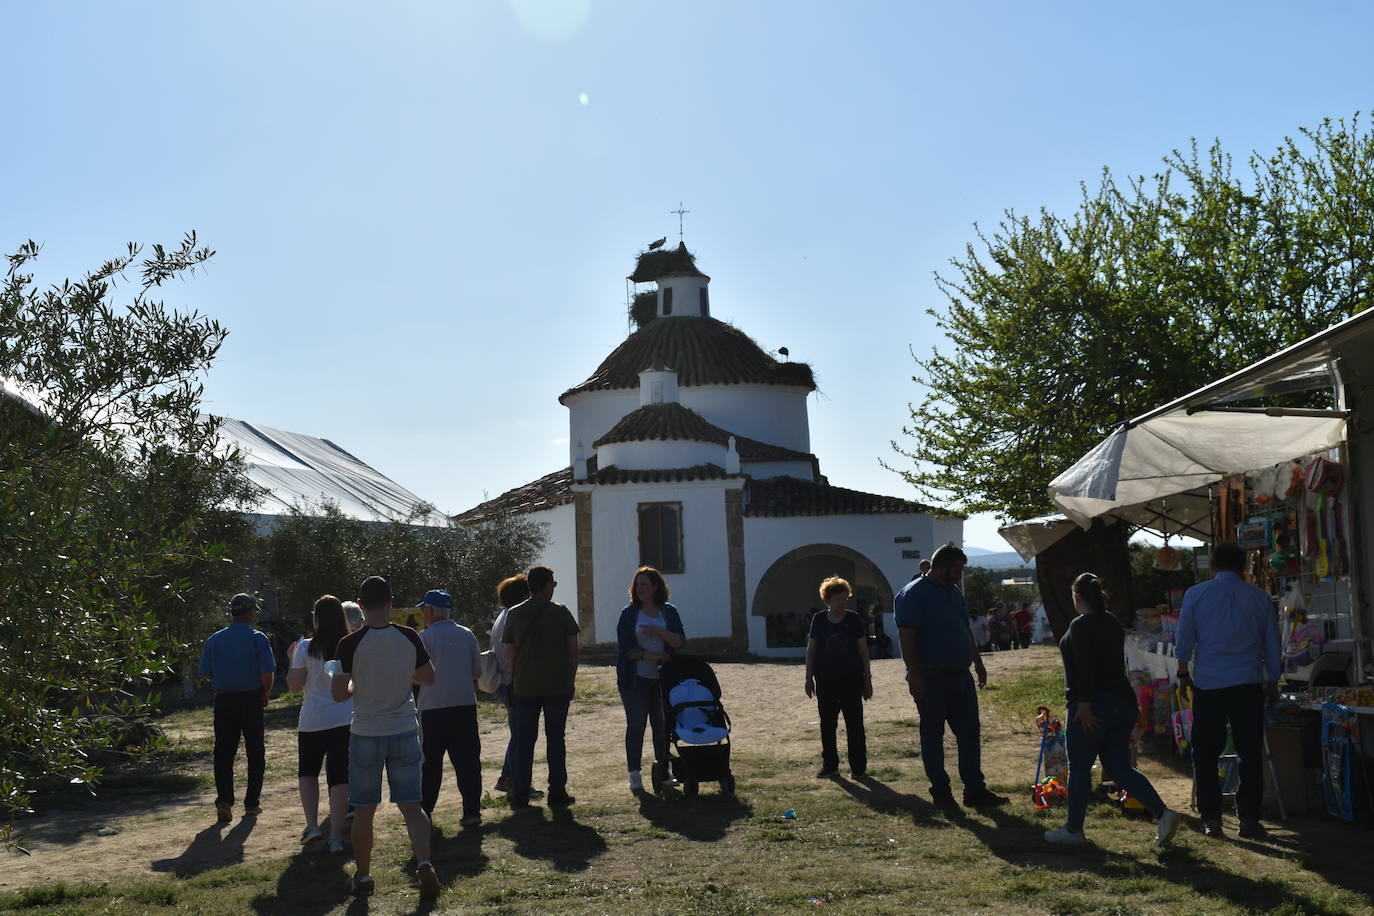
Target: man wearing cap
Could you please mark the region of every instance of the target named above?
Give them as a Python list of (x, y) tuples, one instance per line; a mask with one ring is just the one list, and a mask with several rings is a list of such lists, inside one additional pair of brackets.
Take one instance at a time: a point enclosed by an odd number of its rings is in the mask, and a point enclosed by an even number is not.
[(356, 807), (352, 835), (356, 868), (347, 890), (358, 896), (371, 894), (375, 883), (370, 871), (376, 809), (382, 798), (382, 771), (386, 770), (391, 802), (401, 810), (417, 864), (416, 874), (422, 898), (431, 899), (439, 894), (439, 882), (430, 858), (431, 824), (422, 807), (421, 776), (421, 750), (411, 685), (429, 686), (435, 681), (435, 669), (416, 630), (389, 622), (393, 594), (388, 580), (372, 575), (361, 584), (359, 598), (366, 626), (342, 638), (327, 669), (331, 674), (331, 694), (338, 703), (352, 696), (353, 704), (349, 751), (349, 802)]
[(480, 669), (480, 647), (472, 631), (450, 619), (454, 601), (447, 590), (429, 590), (418, 607), (423, 609), (425, 628), (420, 637), (437, 672), (434, 683), (421, 688), (418, 701), (423, 735), (422, 806), (431, 819), (440, 794), (445, 754), (453, 766), (462, 802), (461, 827), (473, 827), (481, 824), (480, 741), (477, 714), (475, 681)]
[(244, 808), (245, 815), (261, 814), (260, 800), (265, 771), (265, 730), (264, 709), (268, 702), (277, 666), (268, 636), (252, 627), (258, 607), (254, 596), (242, 593), (234, 596), (230, 604), (231, 624), (210, 636), (204, 647), (198, 668), (199, 675), (211, 679), (214, 692), (214, 766), (217, 818), (221, 823), (231, 820), (235, 796), (233, 782), (234, 763), (241, 737), (245, 746), (248, 771)]

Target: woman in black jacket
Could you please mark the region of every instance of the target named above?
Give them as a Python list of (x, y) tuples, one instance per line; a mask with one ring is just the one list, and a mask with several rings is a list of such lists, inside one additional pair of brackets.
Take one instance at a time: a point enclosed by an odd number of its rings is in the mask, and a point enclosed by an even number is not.
[(1065, 673), (1067, 708), (1067, 747), (1069, 763), (1067, 824), (1044, 834), (1048, 842), (1065, 845), (1085, 844), (1083, 828), (1091, 787), (1093, 762), (1100, 756), (1105, 772), (1146, 808), (1157, 821), (1156, 845), (1166, 845), (1178, 827), (1179, 814), (1166, 807), (1151, 782), (1132, 765), (1129, 742), (1138, 714), (1136, 698), (1125, 671), (1124, 630), (1114, 616), (1107, 612), (1100, 579), (1086, 572), (1075, 580), (1072, 587), (1074, 607), (1078, 613), (1060, 643)]

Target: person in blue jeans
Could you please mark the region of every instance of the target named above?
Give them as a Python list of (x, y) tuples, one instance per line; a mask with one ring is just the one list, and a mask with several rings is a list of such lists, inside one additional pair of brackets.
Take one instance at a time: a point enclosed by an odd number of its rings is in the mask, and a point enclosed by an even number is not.
[(515, 751), (508, 798), (512, 809), (525, 809), (530, 807), (533, 758), (540, 719), (543, 715), (549, 787), (546, 799), (551, 806), (568, 807), (576, 800), (567, 790), (566, 724), (580, 658), (579, 625), (567, 607), (551, 600), (557, 585), (552, 569), (543, 565), (531, 567), (526, 577), (531, 597), (509, 610), (502, 640), (512, 672), (511, 718)]
[(617, 626), (618, 651), (617, 684), (626, 716), (625, 742), (629, 787), (634, 793), (643, 790), (641, 763), (646, 724), (651, 728), (655, 762), (651, 774), (651, 788), (658, 793), (665, 784), (673, 784), (668, 765), (668, 744), (658, 666), (682, 648), (686, 636), (678, 611), (668, 600), (668, 588), (660, 572), (652, 566), (642, 566), (637, 571), (628, 589), (630, 602), (621, 612)]
[[(987, 684), (987, 674), (970, 629), (966, 604), (959, 583), (968, 558), (960, 548), (948, 544), (934, 551), (929, 572), (906, 584), (893, 603), (909, 691), (919, 711), (921, 754), (934, 804), (948, 815), (956, 815), (962, 810), (952, 795), (950, 778), (944, 767), (944, 735), (946, 723), (957, 739), (959, 775), (963, 784), (963, 803), (971, 807), (992, 808), (1009, 803), (1009, 798), (991, 792), (981, 769), (981, 737), (977, 689)], [(971, 663), (978, 677), (977, 687), (969, 670)]]
[(1066, 731), (1069, 767), (1067, 820), (1064, 826), (1045, 832), (1045, 841), (1061, 845), (1083, 845), (1086, 841), (1083, 830), (1092, 784), (1092, 764), (1100, 757), (1106, 774), (1142, 804), (1156, 820), (1156, 845), (1167, 845), (1176, 831), (1180, 815), (1166, 806), (1148, 779), (1132, 765), (1129, 742), (1138, 714), (1137, 699), (1126, 674), (1124, 654), (1124, 630), (1114, 616), (1107, 611), (1101, 581), (1093, 573), (1083, 573), (1072, 584), (1073, 605), (1078, 613), (1060, 643), (1065, 673), (1068, 724)]

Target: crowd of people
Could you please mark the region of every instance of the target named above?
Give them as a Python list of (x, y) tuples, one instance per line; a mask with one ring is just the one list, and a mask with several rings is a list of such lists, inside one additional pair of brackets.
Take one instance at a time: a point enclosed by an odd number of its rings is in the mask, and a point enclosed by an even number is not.
[[(451, 619), (454, 598), (445, 589), (431, 589), (417, 608), (425, 623), (423, 632), (391, 623), (392, 591), (386, 579), (372, 575), (361, 584), (356, 605), (325, 594), (313, 606), (311, 635), (292, 646), (287, 684), (304, 694), (298, 724), (298, 786), (305, 823), (300, 842), (343, 852), (349, 820), (355, 867), (348, 890), (370, 894), (373, 824), (386, 770), (390, 801), (402, 812), (416, 861), (421, 897), (437, 897), (440, 883), (430, 860), (431, 823), (448, 759), (456, 776), (464, 829), (482, 824), (477, 688), (485, 664), (475, 633)], [(1217, 761), (1229, 722), (1240, 759), (1237, 800), (1242, 836), (1261, 837), (1260, 726), (1278, 676), (1277, 628), (1264, 593), (1239, 577), (1245, 554), (1233, 545), (1220, 545), (1212, 558), (1217, 577), (1185, 594), (1178, 639), (1179, 681), (1195, 690), (1194, 763), (1198, 802), (1206, 835), (1221, 836)], [(944, 761), (945, 727), (954, 733), (963, 807), (998, 807), (1010, 801), (989, 788), (982, 769), (978, 691), (989, 678), (981, 656), (992, 645), (1019, 643), (1030, 614), (1005, 613), (1006, 630), (980, 627), (959, 586), (968, 559), (958, 547), (940, 547), (895, 598), (894, 613), (909, 693), (918, 709), (921, 756), (933, 803), (948, 815), (960, 811)], [(579, 623), (567, 607), (552, 600), (558, 583), (549, 567), (537, 566), (498, 585), (499, 612), (491, 628), (492, 689), (506, 708), (509, 734), (496, 787), (518, 811), (544, 796), (550, 806), (570, 806), (565, 731), (580, 658)], [(1065, 670), (1069, 767), (1068, 820), (1044, 838), (1054, 844), (1081, 845), (1094, 760), (1155, 817), (1157, 844), (1169, 843), (1180, 820), (1132, 763), (1128, 740), (1139, 710), (1125, 671), (1123, 628), (1107, 608), (1101, 581), (1086, 573), (1072, 584), (1076, 616), (1059, 643)], [(248, 774), (242, 809), (247, 816), (260, 813), (265, 762), (264, 715), (277, 666), (267, 636), (252, 627), (259, 604), (242, 593), (230, 602), (231, 623), (206, 641), (199, 669), (214, 687), (216, 818), (229, 822), (235, 800), (233, 766), (241, 739), (246, 746)], [(625, 715), (625, 756), (629, 788), (643, 793), (642, 762), (646, 729), (652, 738), (651, 790), (674, 784), (659, 666), (686, 646), (684, 622), (658, 569), (636, 569), (617, 626), (616, 680)], [(804, 694), (816, 701), (820, 719), (821, 779), (839, 776), (838, 724), (844, 718), (849, 772), (858, 780), (867, 776), (863, 704), (874, 696), (867, 626), (849, 604), (854, 589), (844, 578), (828, 577), (817, 588), (825, 609), (811, 616), (806, 643)], [(542, 715), (548, 775), (546, 796), (532, 785), (533, 759)], [(321, 769), (325, 773), (330, 833), (325, 838), (319, 819)]]
[(1028, 603), (1023, 602), (1013, 610), (1002, 603), (993, 604), (985, 614), (971, 608), (968, 615), (970, 628), (980, 652), (1006, 651), (1029, 648), (1032, 643), (1034, 616)]

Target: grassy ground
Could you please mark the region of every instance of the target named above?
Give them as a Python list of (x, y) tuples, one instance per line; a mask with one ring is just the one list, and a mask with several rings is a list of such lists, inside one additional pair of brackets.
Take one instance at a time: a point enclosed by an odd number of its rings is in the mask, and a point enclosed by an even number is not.
[[(489, 913), (760, 913), (815, 908), (870, 916), (918, 911), (1021, 913), (1371, 913), (1370, 834), (1320, 817), (1297, 819), (1265, 843), (1206, 840), (1191, 817), (1171, 850), (1154, 850), (1150, 824), (1094, 804), (1086, 828), (1093, 845), (1074, 851), (1046, 846), (1039, 835), (1063, 816), (1033, 811), (1026, 796), (1038, 741), (1033, 707), (1061, 702), (1057, 655), (1048, 649), (989, 656), (992, 681), (983, 695), (984, 766), (995, 789), (1014, 795), (1014, 804), (994, 813), (946, 817), (930, 806), (916, 743), (915, 707), (902, 693), (900, 662), (876, 662), (878, 693), (866, 711), (872, 779), (818, 781), (815, 708), (803, 698), (797, 665), (745, 664), (717, 666), (735, 727), (732, 763), (739, 789), (732, 799), (706, 785), (698, 798), (635, 799), (624, 787), (622, 721), (611, 670), (584, 669), (570, 725), (572, 788), (580, 801), (566, 813), (540, 808), (513, 814), (493, 796), (482, 830), (459, 831), (452, 783), (440, 803), (434, 858), (445, 889), (435, 904), (418, 905), (409, 849), (394, 809), (378, 814), (377, 895), (355, 902), (341, 892), (351, 862), (294, 844), (300, 825), (294, 794), (293, 699), (274, 700), (266, 813), (219, 827), (210, 815), (208, 713), (203, 710), (168, 717), (175, 740), (166, 755), (110, 779), (97, 800), (52, 799), (30, 828), (35, 858), (0, 857), (0, 913), (409, 913), (419, 911)], [(1175, 761), (1143, 764), (1171, 805), (1186, 810), (1188, 785)], [(485, 780), (494, 782), (503, 723), (499, 707), (483, 705)], [(97, 837), (96, 824), (113, 825), (120, 833)]]

